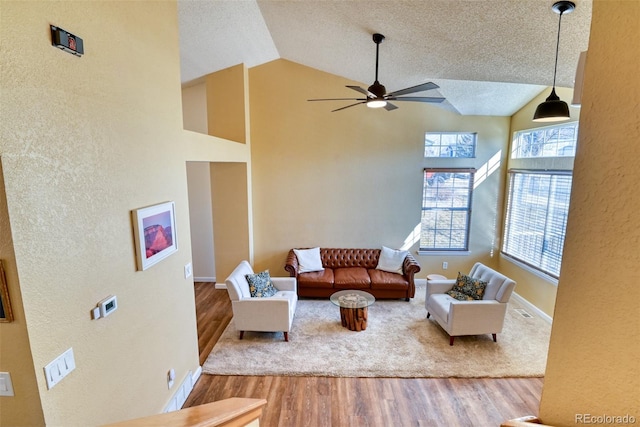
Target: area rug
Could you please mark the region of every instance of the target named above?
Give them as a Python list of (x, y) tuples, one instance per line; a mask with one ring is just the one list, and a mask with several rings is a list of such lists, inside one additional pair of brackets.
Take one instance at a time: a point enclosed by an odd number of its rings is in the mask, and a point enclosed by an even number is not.
[(527, 313), (530, 317), (525, 317), (515, 309), (523, 308), (512, 300), (509, 304), (503, 331), (495, 344), (490, 335), (456, 337), (454, 346), (450, 346), (448, 334), (432, 319), (427, 319), (424, 304), (425, 288), (417, 285), (416, 296), (409, 302), (401, 300), (378, 300), (369, 308), (367, 329), (356, 333), (341, 326), (339, 308), (326, 299), (303, 299), (299, 301), (289, 340), (285, 342), (281, 333), (246, 332), (241, 341), (232, 320), (203, 365), (203, 373), (218, 375), (248, 375), (415, 378), (458, 377), (478, 378), (489, 377), (544, 377), (551, 324), (532, 313)]

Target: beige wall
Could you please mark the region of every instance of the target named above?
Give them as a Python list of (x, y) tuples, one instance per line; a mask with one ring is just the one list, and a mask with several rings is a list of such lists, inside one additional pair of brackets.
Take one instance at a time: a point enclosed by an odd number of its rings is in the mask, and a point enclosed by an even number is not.
[[(354, 82), (284, 60), (278, 60), (249, 70), (251, 109), (254, 239), (256, 268), (284, 274), (284, 261), (289, 248), (310, 246), (335, 247), (401, 247), (420, 222), (421, 211), (423, 168), (429, 166), (455, 166), (479, 168), (496, 155), (500, 164), (504, 165), (510, 118), (498, 117), (463, 117), (435, 106), (408, 102), (398, 103), (399, 109), (391, 112), (358, 106), (331, 114), (340, 103), (323, 102), (309, 103), (306, 99), (347, 95), (343, 86)], [(470, 256), (417, 256), (422, 267), (421, 278), (430, 272), (441, 272), (441, 261), (449, 260), (449, 274), (455, 275), (458, 270), (468, 271), (474, 261), (480, 259), (491, 264), (496, 255), (496, 228), (500, 224), (504, 166), (501, 166), (479, 186), (474, 197)], [(426, 162), (423, 157), (425, 131), (478, 131), (478, 151), (476, 159), (432, 159)], [(416, 243), (410, 246), (414, 254), (418, 247)]]
[[(199, 183), (203, 188), (209, 186), (209, 201), (213, 226), (212, 234), (215, 271), (215, 280), (222, 283), (241, 260), (253, 261), (252, 199), (249, 119), (248, 72), (244, 65), (240, 64), (203, 77), (206, 103), (192, 102), (188, 109), (183, 106), (183, 112), (193, 117), (185, 118), (185, 123), (195, 121), (204, 115), (207, 119), (209, 135), (203, 135), (199, 132), (187, 132), (185, 148), (187, 159), (197, 161), (207, 161), (209, 172), (207, 177), (201, 174), (190, 181), (190, 186), (196, 185), (195, 180), (207, 179), (207, 183)], [(194, 246), (194, 260), (208, 257), (208, 253)], [(194, 201), (190, 196), (190, 202), (202, 209), (207, 202), (205, 195)], [(183, 87), (183, 98), (192, 101), (195, 97), (190, 93), (192, 87)], [(201, 99), (203, 95), (199, 93), (197, 99)]]
[[(557, 286), (557, 281), (542, 274), (534, 274), (529, 270), (517, 265), (507, 257), (500, 255), (498, 265), (501, 272), (517, 282), (516, 292), (552, 318), (553, 316)], [(547, 123), (533, 122), (532, 120), (536, 107), (548, 97), (551, 88), (547, 88), (512, 116), (510, 142), (512, 141), (514, 132), (552, 125), (557, 125), (560, 123)], [(560, 158), (562, 157), (548, 158), (511, 159), (511, 144), (508, 153), (507, 169), (530, 169), (573, 170), (574, 157)], [(556, 92), (561, 99), (569, 104), (573, 96), (573, 89), (557, 87)], [(570, 107), (571, 122), (579, 120), (580, 108)]]
[(640, 320), (638, 316), (640, 248), (640, 194), (637, 189), (640, 177), (637, 161), (640, 155), (640, 110), (637, 103), (640, 98), (640, 81), (637, 74), (640, 64), (637, 45), (630, 40), (640, 40), (640, 1), (601, 1), (594, 1), (589, 50), (585, 72), (578, 151), (575, 159), (572, 197), (562, 269), (560, 277), (540, 414), (544, 423), (559, 426), (576, 425), (576, 414), (623, 416), (627, 414), (635, 417), (637, 423), (640, 418)]
[(243, 63), (205, 76), (207, 103), (208, 131), (210, 135), (241, 143), (247, 143), (249, 139), (247, 114), (248, 106), (247, 70)]
[(210, 162), (187, 162), (187, 175), (189, 206), (189, 213), (191, 233), (191, 245), (193, 261), (193, 271), (194, 281), (200, 281), (215, 282), (216, 277), (213, 230), (212, 202)]
[[(18, 308), (16, 325), (1, 325), (3, 354), (0, 370), (11, 372), (17, 383), (15, 398), (2, 398), (2, 425), (36, 425), (69, 426), (88, 426), (160, 412), (176, 389), (167, 390), (166, 373), (171, 368), (176, 369), (178, 384), (199, 366), (192, 281), (184, 279), (183, 266), (191, 260), (181, 106), (177, 11), (175, 1), (126, 2), (4, 2), (0, 2), (2, 52), (0, 146), (15, 261), (9, 281)], [(144, 272), (136, 271), (130, 210), (168, 200), (175, 200), (179, 251)], [(42, 367), (71, 346), (74, 351), (77, 368), (51, 390), (47, 390)], [(49, 24), (57, 24), (84, 39), (85, 54), (81, 59), (51, 46)], [(112, 294), (118, 297), (119, 309), (105, 319), (91, 320), (90, 311), (100, 299)], [(17, 346), (5, 347), (5, 338), (16, 329)], [(24, 365), (31, 360), (37, 386)], [(23, 413), (34, 413), (31, 419), (20, 418)], [(11, 255), (3, 249), (3, 258)]]
[(216, 248), (215, 258), (217, 282), (223, 283), (240, 261), (245, 260), (253, 262), (252, 255), (250, 205), (250, 189), (249, 184), (250, 176), (248, 172), (246, 163), (238, 162), (220, 162), (211, 164), (211, 172), (210, 177), (211, 181), (214, 233), (214, 244)]
[(9, 323), (0, 323), (0, 371), (10, 373), (13, 386), (16, 397), (0, 397), (0, 426), (39, 426), (44, 424), (43, 415), (29, 342), (27, 326), (19, 282), (7, 207), (2, 165), (0, 163), (0, 256), (5, 272), (13, 317), (13, 321)]
[(188, 86), (182, 88), (182, 103), (183, 125), (184, 129), (204, 134), (208, 134), (207, 97), (206, 83), (204, 81), (199, 83), (194, 83)]

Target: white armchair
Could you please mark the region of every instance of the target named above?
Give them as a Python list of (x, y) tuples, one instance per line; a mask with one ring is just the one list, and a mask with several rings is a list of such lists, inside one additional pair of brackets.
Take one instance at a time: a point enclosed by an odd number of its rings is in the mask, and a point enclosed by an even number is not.
[(236, 327), (240, 332), (240, 339), (242, 339), (245, 331), (283, 332), (285, 341), (288, 341), (288, 336), (294, 317), (298, 300), (296, 279), (292, 277), (271, 277), (271, 281), (278, 292), (273, 296), (260, 298), (251, 296), (245, 275), (255, 273), (248, 261), (242, 261), (233, 271), (225, 281), (228, 293), (232, 303), (233, 321)]
[(502, 332), (508, 302), (516, 285), (515, 281), (480, 263), (475, 263), (468, 276), (487, 282), (483, 299), (474, 301), (460, 301), (446, 294), (456, 284), (456, 279), (427, 279), (425, 305), (427, 312), (427, 319), (433, 316), (436, 321), (450, 336), (450, 345), (453, 345), (455, 336), (470, 335), (492, 334), (495, 343), (497, 339), (497, 333)]

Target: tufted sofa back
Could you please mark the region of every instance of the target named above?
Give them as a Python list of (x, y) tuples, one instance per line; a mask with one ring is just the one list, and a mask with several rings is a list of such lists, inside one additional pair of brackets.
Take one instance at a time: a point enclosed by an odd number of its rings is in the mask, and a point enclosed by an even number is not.
[(379, 249), (359, 249), (337, 248), (320, 248), (320, 254), (323, 266), (323, 267), (335, 269), (336, 268), (361, 267), (369, 269), (373, 269), (377, 266), (381, 250)]

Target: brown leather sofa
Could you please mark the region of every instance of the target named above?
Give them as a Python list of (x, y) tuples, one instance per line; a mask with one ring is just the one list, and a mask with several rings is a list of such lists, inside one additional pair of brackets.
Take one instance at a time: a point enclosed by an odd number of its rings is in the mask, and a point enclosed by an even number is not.
[(372, 294), (378, 299), (394, 299), (403, 298), (407, 300), (414, 297), (415, 292), (414, 275), (420, 271), (420, 266), (412, 255), (408, 253), (404, 260), (402, 275), (376, 269), (380, 255), (381, 249), (355, 249), (333, 248), (320, 248), (320, 256), (324, 270), (316, 272), (298, 273), (298, 260), (293, 249), (289, 251), (284, 268), (292, 277), (296, 277), (298, 294), (302, 297), (328, 297), (337, 291), (347, 289), (355, 289), (364, 290)]

